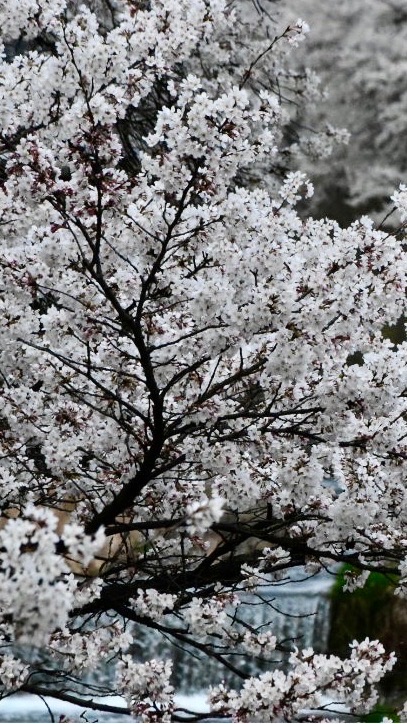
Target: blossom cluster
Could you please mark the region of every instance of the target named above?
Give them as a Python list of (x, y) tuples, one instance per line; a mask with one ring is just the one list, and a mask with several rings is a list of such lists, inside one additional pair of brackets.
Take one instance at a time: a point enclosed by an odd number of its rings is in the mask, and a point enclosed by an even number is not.
[(58, 542), (63, 541), (68, 554), (86, 565), (100, 548), (104, 536), (99, 534), (94, 539), (84, 536), (81, 526), (68, 524), (64, 527), (61, 536), (57, 533), (58, 519), (52, 511), (28, 505), (21, 516), (10, 519), (0, 533), (0, 542), (1, 620), (12, 620), (13, 636), (15, 641), (37, 647), (47, 644), (51, 634), (58, 629), (65, 626), (69, 612), (72, 607), (76, 589), (79, 582), (74, 580), (67, 562), (57, 551)]
[(350, 658), (342, 660), (335, 656), (316, 654), (312, 650), (295, 651), (290, 658), (292, 668), (288, 674), (278, 671), (264, 673), (257, 677), (251, 677), (244, 684), (240, 691), (229, 690), (223, 685), (213, 689), (210, 696), (210, 703), (214, 711), (222, 715), (232, 716), (235, 721), (291, 721), (298, 716), (303, 716), (304, 710), (316, 710), (329, 707), (321, 698), (333, 697), (336, 706), (343, 704), (355, 714), (361, 714), (371, 709), (377, 701), (378, 695), (374, 686), (386, 670), (390, 672), (395, 662), (394, 657), (387, 656), (379, 642), (366, 640), (360, 643), (352, 642)]
[(169, 682), (171, 671), (171, 661), (164, 662), (153, 659), (143, 664), (135, 662), (130, 656), (125, 655), (117, 666), (117, 683), (118, 691), (124, 695), (128, 701), (133, 715), (141, 717), (141, 721), (171, 721), (171, 716), (174, 706), (174, 691)]

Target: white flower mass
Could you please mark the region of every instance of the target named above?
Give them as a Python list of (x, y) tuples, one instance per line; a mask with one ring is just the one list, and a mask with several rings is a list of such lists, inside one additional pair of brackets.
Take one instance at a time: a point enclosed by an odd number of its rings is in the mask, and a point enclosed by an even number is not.
[[(0, 697), (16, 692), (53, 696), (88, 709), (130, 714), (142, 721), (197, 721), (208, 716), (180, 711), (172, 682), (179, 649), (219, 662), (219, 674), (207, 693), (212, 716), (231, 721), (323, 720), (340, 703), (356, 716), (371, 710), (378, 700), (377, 684), (394, 665), (396, 657), (376, 640), (353, 641), (348, 658), (298, 649), (299, 642), (280, 641), (270, 625), (252, 626), (247, 616), (247, 596), (260, 596), (263, 584), (281, 586), (292, 567), (302, 565), (307, 576), (346, 562), (345, 590), (362, 589), (373, 570), (398, 577), (396, 595), (407, 596), (407, 494), (405, 472), (407, 429), (407, 342), (392, 343), (384, 331), (405, 313), (407, 265), (404, 226), (392, 234), (365, 215), (348, 226), (306, 212), (316, 184), (298, 165), (298, 142), (288, 140), (295, 108), (314, 104), (320, 93), (316, 74), (291, 70), (291, 54), (306, 46), (309, 27), (304, 19), (282, 24), (259, 5), (217, 0), (121, 0), (79, 3), (62, 0), (0, 2), (0, 501)], [(315, 130), (308, 142), (310, 155), (328, 156), (336, 142), (347, 142), (347, 131), (327, 125)], [(173, 642), (174, 657), (150, 655), (141, 630)], [(400, 183), (391, 198), (403, 223), (407, 217), (407, 186)], [(119, 708), (94, 697), (123, 695), (128, 707)], [(274, 654), (286, 648), (286, 664), (273, 664)], [(259, 668), (248, 675), (245, 663)]]

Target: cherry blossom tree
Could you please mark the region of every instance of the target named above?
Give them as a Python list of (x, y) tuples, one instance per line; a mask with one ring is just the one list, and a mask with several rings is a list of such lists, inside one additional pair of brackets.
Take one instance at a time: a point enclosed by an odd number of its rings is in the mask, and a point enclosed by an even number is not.
[[(297, 13), (306, 18), (311, 28), (307, 43), (293, 59), (293, 68), (307, 66), (319, 75), (321, 91), (326, 95), (325, 101), (300, 109), (297, 119), (303, 138), (302, 149), (307, 151), (306, 137), (308, 137), (308, 156), (302, 158), (302, 168), (316, 180), (316, 193), (313, 201), (314, 207), (324, 214), (333, 212), (341, 222), (354, 218), (361, 213), (369, 213), (379, 222), (392, 208), (390, 197), (394, 188), (406, 180), (407, 158), (404, 145), (406, 109), (405, 77), (406, 9), (404, 0), (346, 0), (338, 4), (300, 0), (290, 0), (284, 7), (285, 18)], [(334, 159), (326, 154), (327, 146), (321, 146), (316, 130), (324, 123), (345, 126), (349, 132), (348, 143), (343, 147), (338, 146)], [(394, 214), (387, 222), (395, 228), (400, 221)]]
[[(1, 397), (0, 664), (2, 697), (16, 691), (50, 695), (113, 715), (130, 712), (146, 721), (197, 721), (201, 716), (176, 708), (170, 658), (137, 659), (133, 646), (141, 630), (150, 630), (222, 667), (207, 697), (214, 715), (242, 721), (324, 717), (327, 707), (343, 702), (356, 714), (370, 709), (377, 701), (376, 685), (395, 660), (377, 641), (354, 642), (346, 660), (279, 642), (271, 628), (255, 629), (245, 615), (247, 595), (261, 599), (262, 586), (279, 585), (291, 568), (302, 565), (308, 575), (346, 561), (361, 573), (349, 577), (348, 588), (363, 586), (371, 570), (400, 574), (397, 595), (406, 595), (407, 496), (404, 479), (406, 426), (407, 344), (395, 347), (382, 335), (383, 324), (397, 321), (405, 307), (406, 262), (402, 240), (376, 229), (366, 216), (346, 229), (296, 213), (296, 202), (312, 195), (312, 186), (301, 172), (292, 171), (278, 182), (286, 158), (285, 131), (291, 102), (310, 93), (309, 76), (288, 72), (286, 58), (308, 29), (300, 19), (282, 27), (264, 9), (252, 17), (222, 0), (118, 0), (94, 9), (61, 0), (27, 0), (16, 5), (0, 2), (0, 23), (4, 51), (1, 66), (1, 147), (4, 171), (1, 187)], [(268, 666), (252, 676), (246, 664), (267, 661), (284, 648), (289, 658), (286, 668)], [(407, 189), (401, 186), (392, 197), (402, 216), (407, 218)], [(99, 697), (121, 693), (128, 706), (116, 707)], [(103, 664), (114, 672), (107, 682), (99, 677)]]

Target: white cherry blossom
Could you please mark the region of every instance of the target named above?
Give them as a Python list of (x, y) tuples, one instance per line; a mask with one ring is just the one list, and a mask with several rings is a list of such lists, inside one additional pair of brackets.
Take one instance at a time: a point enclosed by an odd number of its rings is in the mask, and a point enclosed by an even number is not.
[[(292, 74), (286, 60), (308, 28), (301, 20), (279, 27), (264, 11), (257, 23), (236, 5), (217, 0), (118, 0), (105, 6), (51, 1), (21, 3), (15, 12), (0, 2), (0, 27), (6, 51), (0, 62), (0, 491), (1, 495), (0, 562), (0, 671), (5, 695), (17, 689), (44, 694), (35, 675), (47, 670), (50, 694), (119, 714), (94, 697), (122, 693), (132, 714), (149, 722), (176, 718), (171, 654), (137, 661), (138, 638), (144, 630), (214, 660), (222, 667), (209, 699), (214, 715), (244, 721), (265, 721), (317, 712), (323, 694), (346, 703), (357, 713), (374, 706), (377, 684), (395, 660), (378, 642), (353, 643), (349, 659), (297, 650), (293, 640), (287, 665), (248, 677), (241, 661), (266, 662), (282, 647), (272, 625), (253, 626), (245, 606), (262, 586), (282, 586), (292, 566), (303, 565), (306, 575), (345, 561), (357, 570), (347, 587), (363, 585), (372, 569), (401, 574), (399, 592), (404, 594), (406, 574), (407, 498), (405, 485), (407, 344), (392, 345), (382, 332), (405, 312), (406, 257), (404, 244), (363, 217), (346, 229), (328, 219), (314, 219), (304, 211), (314, 186), (300, 170), (283, 171), (294, 156), (286, 141), (292, 105), (316, 99), (316, 84), (309, 74)], [(222, 685), (223, 669), (230, 671), (241, 685)], [(107, 681), (99, 677), (103, 665), (117, 672)], [(403, 212), (405, 188), (392, 196)]]

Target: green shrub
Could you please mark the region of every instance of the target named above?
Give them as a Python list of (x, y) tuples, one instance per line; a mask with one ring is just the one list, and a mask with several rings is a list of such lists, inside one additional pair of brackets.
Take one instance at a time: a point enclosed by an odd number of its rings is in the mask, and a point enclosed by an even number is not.
[[(349, 644), (354, 640), (362, 641), (367, 637), (380, 640), (387, 652), (396, 651), (397, 663), (391, 673), (383, 680), (382, 691), (386, 698), (397, 699), (402, 691), (404, 695), (407, 688), (407, 608), (404, 601), (393, 595), (398, 582), (398, 577), (390, 574), (371, 573), (363, 588), (352, 592), (343, 591), (346, 571), (358, 572), (353, 567), (346, 565), (341, 568), (337, 575), (335, 583), (331, 591), (331, 623), (329, 641), (329, 652), (342, 656), (347, 655), (349, 651)], [(360, 721), (381, 721), (381, 719), (363, 719)]]

